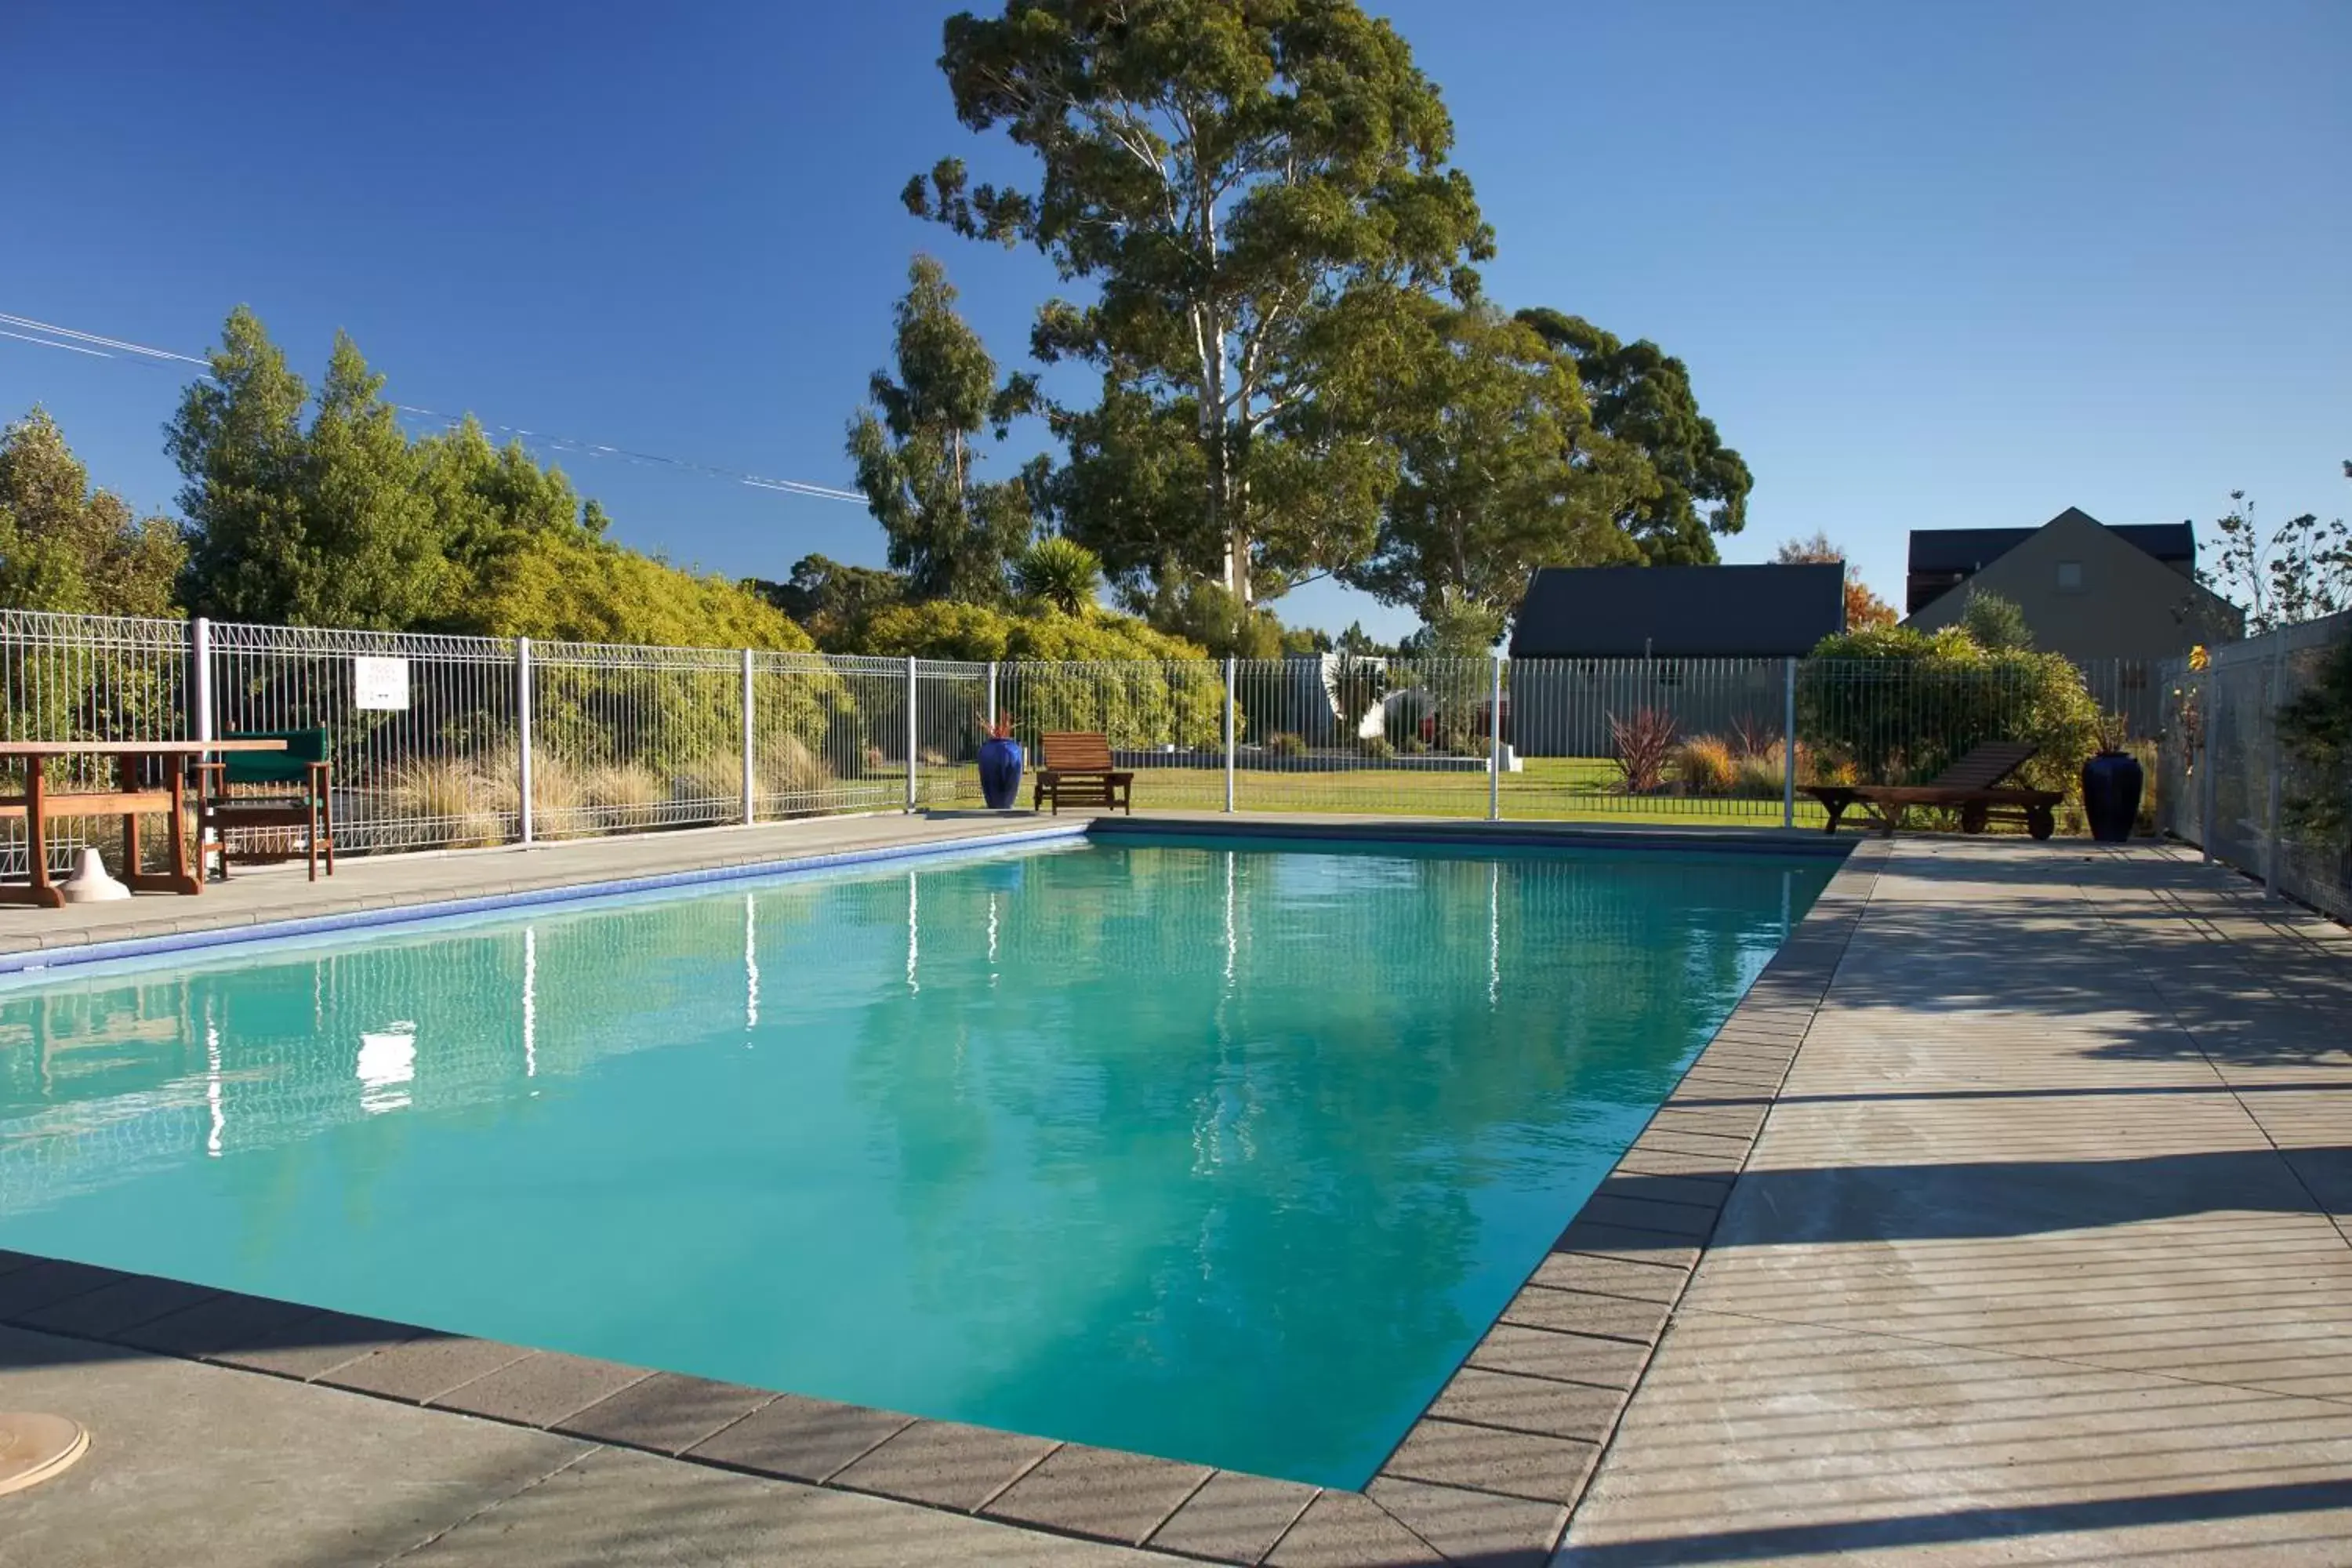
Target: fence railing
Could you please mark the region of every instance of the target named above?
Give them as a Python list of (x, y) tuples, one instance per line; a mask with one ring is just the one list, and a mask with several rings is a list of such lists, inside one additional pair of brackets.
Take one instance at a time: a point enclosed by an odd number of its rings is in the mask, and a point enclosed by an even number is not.
[(2214, 650), (2202, 668), (2179, 659), (2161, 671), (2168, 713), (2158, 769), (2159, 819), (2165, 831), (2201, 848), (2205, 855), (2263, 880), (2266, 889), (2352, 921), (2352, 759), (2337, 754), (2331, 763), (2296, 756), (2283, 742), (2278, 711), (2317, 684), (2330, 658), (2352, 637), (2352, 612), (2284, 628)]
[[(2050, 731), (2044, 695), (2014, 673), (1941, 671), (1901, 663), (1780, 659), (1507, 660), (1344, 657), (1113, 663), (982, 663), (743, 650), (636, 647), (0, 612), (0, 676), (8, 739), (205, 738), (323, 727), (334, 762), (339, 847), (352, 851), (459, 847), (838, 813), (978, 805), (975, 757), (992, 714), (1006, 712), (1025, 742), (1051, 730), (1100, 731), (1138, 777), (1138, 801), (1159, 809), (1303, 811), (1527, 819), (1639, 817), (1790, 826), (1822, 820), (1803, 785), (1853, 779), (1916, 783), (1981, 739), (2051, 736), (2046, 782), (2063, 785), (2083, 736), (2079, 695), (2072, 731)], [(2152, 663), (2116, 661), (2083, 668), (2085, 689), (2148, 748), (2168, 721), (2169, 689)], [(0, 822), (0, 876), (23, 874), (22, 823)]]

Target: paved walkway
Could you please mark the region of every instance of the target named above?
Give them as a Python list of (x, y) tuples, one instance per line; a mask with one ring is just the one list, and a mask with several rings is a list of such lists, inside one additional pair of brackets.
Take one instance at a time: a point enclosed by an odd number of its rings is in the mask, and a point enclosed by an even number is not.
[(2352, 1563), (2352, 939), (2189, 856), (1906, 837), (1890, 858), (1715, 1237), (1572, 1525), (1561, 1564), (2208, 1561)]

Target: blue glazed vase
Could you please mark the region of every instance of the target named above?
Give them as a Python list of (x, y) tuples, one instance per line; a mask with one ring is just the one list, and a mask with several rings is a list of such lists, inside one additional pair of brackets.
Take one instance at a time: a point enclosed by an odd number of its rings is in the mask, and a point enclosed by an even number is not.
[(1013, 806), (1017, 802), (1024, 760), (1024, 750), (1018, 742), (1005, 738), (989, 737), (981, 743), (977, 763), (983, 798), (988, 808), (1001, 810)]
[(2081, 781), (2084, 812), (2095, 840), (2117, 844), (2129, 839), (2136, 818), (2144, 783), (2143, 770), (2137, 760), (2127, 753), (2106, 752), (2093, 756), (2083, 766)]

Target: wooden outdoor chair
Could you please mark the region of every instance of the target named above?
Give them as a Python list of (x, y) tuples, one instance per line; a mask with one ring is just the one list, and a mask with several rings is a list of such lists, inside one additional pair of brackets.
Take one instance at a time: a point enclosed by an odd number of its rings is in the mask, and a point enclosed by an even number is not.
[(256, 732), (248, 738), (282, 739), (288, 743), (284, 752), (228, 752), (219, 760), (198, 763), (200, 829), (217, 847), (221, 880), (228, 879), (229, 832), (277, 829), (251, 840), (238, 853), (249, 862), (290, 859), (296, 851), (281, 847), (287, 836), (301, 834), (311, 882), (319, 879), (322, 854), (327, 875), (334, 874), (334, 821), (327, 731), (313, 729)]
[(1106, 734), (1096, 732), (1047, 732), (1041, 736), (1041, 766), (1035, 777), (1033, 810), (1051, 800), (1055, 816), (1062, 805), (1097, 806), (1107, 810), (1123, 807), (1131, 816), (1133, 772), (1116, 769)]
[(2064, 799), (2062, 793), (2000, 784), (2037, 752), (2031, 743), (2002, 742), (1979, 744), (1924, 785), (1809, 785), (1804, 788), (1827, 809), (1824, 832), (1835, 832), (1844, 813), (1857, 806), (1890, 837), (1913, 806), (1958, 808), (1963, 833), (1981, 833), (1995, 817), (2021, 822), (2034, 839), (2048, 839), (2054, 831), (2054, 808)]

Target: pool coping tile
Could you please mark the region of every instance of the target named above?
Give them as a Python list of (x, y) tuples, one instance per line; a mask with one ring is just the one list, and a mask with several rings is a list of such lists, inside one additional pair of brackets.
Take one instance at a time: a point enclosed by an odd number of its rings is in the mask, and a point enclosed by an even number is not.
[[(1396, 1568), (1469, 1560), (1488, 1568), (1547, 1561), (1590, 1484), (1772, 1109), (1888, 852), (1883, 839), (1857, 843), (1726, 1021), (1362, 1490), (1331, 1489), (509, 1345), (30, 1254), (0, 1250), (0, 1323), (37, 1316), (42, 1330), (652, 1452), (681, 1461), (881, 1496), (1034, 1529), (1214, 1562), (1282, 1568)], [(898, 856), (845, 854), (709, 868), (660, 881), (683, 885)], [(465, 901), (474, 907), (598, 896), (593, 883)], [(299, 922), (306, 929), (369, 922), (357, 914)], [(926, 841), (917, 854), (979, 847), (960, 839)], [(208, 942), (108, 943), (164, 952)]]

